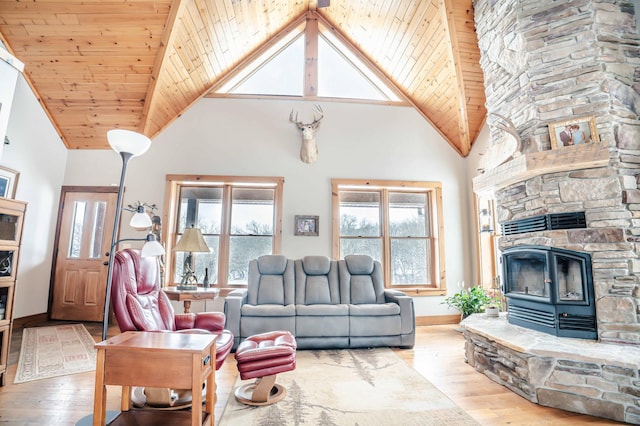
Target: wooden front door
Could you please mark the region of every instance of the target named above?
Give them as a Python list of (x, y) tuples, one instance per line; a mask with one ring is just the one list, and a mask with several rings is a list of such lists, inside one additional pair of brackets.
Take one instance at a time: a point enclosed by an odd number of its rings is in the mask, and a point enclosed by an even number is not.
[(107, 265), (110, 248), (117, 197), (117, 188), (109, 187), (63, 187), (56, 234), (56, 250), (54, 258), (54, 271), (50, 301), (50, 319), (81, 321), (103, 321), (107, 273)]

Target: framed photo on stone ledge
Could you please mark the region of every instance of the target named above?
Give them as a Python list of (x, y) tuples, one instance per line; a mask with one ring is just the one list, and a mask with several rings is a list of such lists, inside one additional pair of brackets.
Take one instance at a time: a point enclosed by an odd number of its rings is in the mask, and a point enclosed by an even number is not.
[(552, 149), (556, 149), (564, 147), (589, 143), (599, 141), (595, 120), (595, 116), (586, 116), (549, 124), (549, 129)]
[(309, 216), (295, 215), (294, 231), (294, 235), (299, 236), (318, 236), (319, 224), (319, 216)]

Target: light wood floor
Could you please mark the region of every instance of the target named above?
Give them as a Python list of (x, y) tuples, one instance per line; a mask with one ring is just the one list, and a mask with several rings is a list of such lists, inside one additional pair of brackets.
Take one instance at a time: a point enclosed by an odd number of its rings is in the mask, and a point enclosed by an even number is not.
[[(411, 350), (396, 350), (397, 354), (455, 402), (482, 425), (534, 425), (619, 424), (615, 422), (539, 406), (529, 402), (490, 380), (476, 371), (464, 362), (463, 348), (464, 340), (454, 325), (417, 327), (416, 346)], [(84, 373), (13, 385), (19, 353), (22, 331), (15, 328), (11, 346), (10, 364), (5, 387), (0, 388), (0, 424), (17, 425), (73, 425), (82, 418), (92, 413), (94, 385), (94, 372)], [(230, 356), (216, 374), (217, 396), (215, 411), (216, 424), (218, 424), (237, 375), (234, 358)], [(107, 392), (108, 397), (107, 404), (109, 410), (119, 410), (120, 389), (109, 385)], [(101, 323), (84, 323), (97, 341), (101, 335)], [(26, 324), (30, 326), (52, 325), (59, 322)], [(115, 327), (110, 327), (109, 336), (119, 333)]]

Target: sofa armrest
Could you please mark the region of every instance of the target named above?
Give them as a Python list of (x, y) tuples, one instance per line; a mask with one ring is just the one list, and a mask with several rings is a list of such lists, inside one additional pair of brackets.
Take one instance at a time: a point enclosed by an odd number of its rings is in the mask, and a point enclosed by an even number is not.
[(224, 309), (224, 313), (226, 316), (226, 323), (225, 328), (231, 332), (238, 341), (240, 337), (240, 327), (241, 311), (242, 305), (246, 303), (247, 299), (247, 289), (238, 289), (230, 292), (225, 298)]
[(401, 320), (401, 334), (411, 334), (415, 332), (415, 317), (413, 299), (412, 297), (408, 296), (403, 292), (395, 290), (385, 290), (384, 293), (386, 303), (395, 303), (400, 306)]

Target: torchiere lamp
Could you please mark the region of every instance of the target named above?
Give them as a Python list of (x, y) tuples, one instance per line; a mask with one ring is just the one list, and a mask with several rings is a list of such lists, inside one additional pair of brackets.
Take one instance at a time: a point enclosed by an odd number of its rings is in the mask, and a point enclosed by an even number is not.
[[(145, 245), (142, 249), (142, 256), (157, 255), (155, 256), (164, 254), (164, 250), (159, 242), (155, 241), (155, 236), (151, 233), (146, 238), (117, 240), (119, 231), (120, 220), (122, 208), (122, 198), (126, 173), (127, 165), (130, 159), (146, 152), (149, 148), (151, 144), (151, 140), (147, 137), (139, 133), (128, 130), (120, 129), (112, 129), (107, 132), (107, 137), (109, 144), (113, 150), (121, 156), (122, 162), (122, 168), (117, 198), (114, 222), (111, 243), (110, 247), (108, 265), (107, 280), (105, 294), (102, 340), (106, 340), (107, 336), (109, 318), (110, 298), (112, 283), (114, 255), (114, 251), (119, 243), (125, 241), (145, 241)], [(133, 216), (132, 220), (136, 226), (141, 225), (151, 226), (151, 220), (147, 214), (142, 212), (138, 212)], [(142, 216), (146, 216), (146, 221)]]
[(177, 287), (178, 290), (193, 290), (197, 289), (197, 278), (193, 269), (193, 252), (210, 252), (210, 249), (206, 243), (199, 228), (194, 228), (192, 224), (192, 227), (185, 229), (184, 234), (173, 250), (179, 252), (188, 252), (185, 256), (183, 267), (183, 276), (181, 282)]

